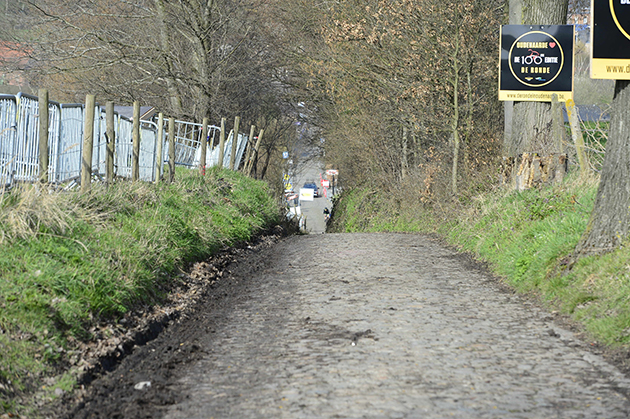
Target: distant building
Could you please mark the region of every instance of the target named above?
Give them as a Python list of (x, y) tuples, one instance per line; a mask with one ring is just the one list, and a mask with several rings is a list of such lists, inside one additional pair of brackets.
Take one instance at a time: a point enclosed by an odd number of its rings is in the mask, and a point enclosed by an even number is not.
[(21, 91), (22, 92), (30, 93), (32, 90), (21, 70), (28, 68), (30, 59), (28, 52), (20, 45), (12, 42), (0, 41), (0, 92), (3, 93), (15, 94)]
[(591, 15), (589, 7), (582, 7), (577, 10), (573, 11), (570, 10), (567, 19), (567, 24), (575, 25), (576, 41), (580, 41), (585, 44), (590, 43), (590, 37)]
[[(152, 120), (157, 113), (156, 108), (151, 106), (140, 106), (140, 119), (145, 121)], [(133, 117), (133, 106), (120, 106), (116, 105), (114, 109), (119, 115), (131, 120)]]

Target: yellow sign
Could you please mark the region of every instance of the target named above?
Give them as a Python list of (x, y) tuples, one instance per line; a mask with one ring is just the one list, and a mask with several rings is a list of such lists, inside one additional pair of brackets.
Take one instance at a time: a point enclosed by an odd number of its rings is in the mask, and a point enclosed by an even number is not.
[(562, 92), (542, 91), (538, 92), (534, 91), (522, 91), (500, 90), (499, 93), (499, 101), (532, 101), (551, 102), (553, 93), (554, 94), (558, 95), (558, 100), (565, 103), (567, 100), (572, 99), (572, 92)]
[(621, 80), (630, 80), (630, 2), (626, 0), (593, 0), (591, 8), (591, 78)]

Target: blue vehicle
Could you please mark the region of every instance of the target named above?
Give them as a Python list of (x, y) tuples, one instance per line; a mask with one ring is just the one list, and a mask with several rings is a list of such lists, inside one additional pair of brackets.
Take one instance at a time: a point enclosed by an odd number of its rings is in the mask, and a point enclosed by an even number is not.
[(305, 184), (304, 182), (303, 188), (313, 189), (314, 191), (314, 197), (318, 197), (319, 195), (319, 193), (317, 185), (315, 182), (306, 182)]

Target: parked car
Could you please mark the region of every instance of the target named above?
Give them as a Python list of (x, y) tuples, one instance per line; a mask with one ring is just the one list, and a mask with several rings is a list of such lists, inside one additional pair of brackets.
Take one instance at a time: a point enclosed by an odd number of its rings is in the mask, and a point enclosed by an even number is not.
[(318, 197), (319, 195), (318, 187), (316, 183), (314, 182), (306, 182), (305, 184), (304, 182), (303, 188), (313, 189), (314, 191), (314, 197)]

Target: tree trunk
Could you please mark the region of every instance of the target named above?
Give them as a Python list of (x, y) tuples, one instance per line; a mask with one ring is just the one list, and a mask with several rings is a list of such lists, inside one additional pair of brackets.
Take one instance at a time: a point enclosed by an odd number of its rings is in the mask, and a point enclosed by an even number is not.
[(173, 76), (173, 66), (171, 60), (171, 44), (169, 38), (169, 25), (166, 19), (166, 15), (165, 6), (163, 0), (155, 0), (155, 4), (159, 20), (160, 26), (159, 30), (161, 53), (164, 64), (166, 67), (166, 79), (171, 108), (171, 117), (182, 117), (182, 103), (180, 94), (175, 80)]
[(269, 165), (270, 163), (271, 157), (272, 155), (271, 150), (267, 150), (267, 155), (265, 161), (265, 162), (261, 171), (260, 177), (259, 179), (263, 180), (265, 176)]
[(404, 181), (407, 175), (408, 163), (408, 130), (406, 125), (403, 126), (402, 141), (402, 145), (401, 168), (401, 177)]
[[(510, 137), (505, 139), (507, 142), (504, 148), (506, 155), (510, 157), (515, 157), (525, 152), (535, 152), (540, 155), (554, 153), (551, 104), (547, 102), (514, 102), (512, 128)], [(523, 0), (522, 13), (523, 24), (550, 25), (557, 25), (566, 24), (568, 5), (568, 0)]]
[(454, 196), (458, 194), (457, 185), (458, 165), (460, 146), (460, 138), (458, 129), (459, 123), (459, 103), (458, 99), (459, 91), (459, 73), (460, 69), (459, 60), (459, 31), (457, 31), (455, 35), (455, 49), (453, 59), (453, 65), (452, 69), (453, 73), (453, 112), (451, 120), (451, 124), (453, 152), (451, 191)]
[(577, 255), (584, 255), (602, 253), (612, 250), (627, 239), (630, 226), (630, 125), (626, 122), (630, 120), (630, 81), (617, 80), (615, 86), (615, 93), (613, 101), (610, 128), (600, 182), (593, 210), (586, 231), (576, 249)]
[(511, 157), (515, 157), (523, 153), (528, 153), (535, 152), (541, 155), (553, 153), (555, 149), (553, 134), (553, 117), (551, 109), (551, 104), (546, 102), (515, 102), (511, 141), (506, 148), (507, 156)]
[[(511, 156), (510, 152), (512, 137), (512, 124), (513, 118), (514, 102), (510, 101), (504, 101), (504, 137), (503, 150), (504, 156)], [(509, 0), (509, 24), (522, 24), (522, 16), (523, 0)]]

